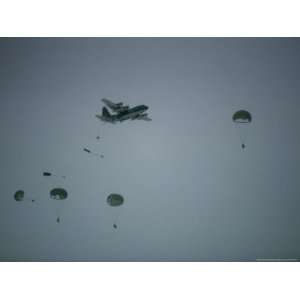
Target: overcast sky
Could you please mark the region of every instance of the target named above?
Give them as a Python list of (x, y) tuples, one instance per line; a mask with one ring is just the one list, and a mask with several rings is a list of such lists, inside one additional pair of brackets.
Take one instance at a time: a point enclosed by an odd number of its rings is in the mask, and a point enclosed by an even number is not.
[[(18, 39), (0, 39), (0, 125), (1, 139), (0, 260), (20, 261), (218, 261), (269, 259), (300, 259), (300, 188), (299, 132), (300, 92), (300, 39), (210, 38), (34, 38)], [(143, 104), (149, 106), (149, 115), (154, 121), (128, 121), (114, 125), (101, 123), (94, 115), (102, 110), (103, 97), (132, 106)], [(238, 130), (232, 120), (233, 112), (246, 108), (252, 115), (252, 123), (247, 126), (246, 148), (242, 150)], [(64, 187), (68, 192), (68, 198), (60, 207), (61, 223), (56, 222), (56, 203), (49, 196), (49, 191), (56, 187)], [(124, 196), (125, 204), (117, 208), (108, 207), (106, 199), (110, 193), (118, 193)], [(25, 200), (17, 203), (12, 196), (19, 188), (25, 191)], [(104, 159), (84, 152), (83, 147), (104, 155)], [(41, 176), (43, 171), (49, 171), (65, 178)], [(115, 221), (119, 228), (112, 228)]]

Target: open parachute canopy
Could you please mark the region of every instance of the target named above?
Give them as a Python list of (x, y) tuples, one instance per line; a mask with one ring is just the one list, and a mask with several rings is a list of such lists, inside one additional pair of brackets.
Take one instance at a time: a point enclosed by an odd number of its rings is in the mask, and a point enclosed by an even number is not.
[(62, 188), (55, 188), (50, 191), (50, 198), (56, 200), (63, 200), (67, 198), (68, 196), (68, 194), (66, 190)]
[(122, 196), (118, 194), (110, 194), (107, 198), (107, 202), (110, 206), (117, 207), (115, 206), (120, 206), (124, 203), (124, 199), (123, 196)]
[(22, 190), (17, 190), (19, 191), (16, 191), (14, 195), (14, 199), (17, 201), (21, 201), (24, 200), (25, 194), (26, 193)]
[(233, 122), (238, 123), (250, 123), (252, 121), (252, 117), (250, 113), (248, 111), (244, 110), (240, 110), (234, 113), (232, 118), (233, 120)]

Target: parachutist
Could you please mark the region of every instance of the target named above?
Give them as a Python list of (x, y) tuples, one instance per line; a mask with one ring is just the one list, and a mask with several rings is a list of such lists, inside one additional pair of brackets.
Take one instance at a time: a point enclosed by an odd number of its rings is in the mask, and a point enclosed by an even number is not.
[(57, 218), (56, 222), (57, 220), (57, 223), (60, 223), (60, 218)]
[(113, 226), (116, 230), (117, 229), (117, 225), (115, 224), (113, 224)]
[(242, 144), (242, 148), (244, 149), (246, 147), (245, 144)]
[(100, 138), (100, 136), (97, 136), (96, 139), (99, 140)]

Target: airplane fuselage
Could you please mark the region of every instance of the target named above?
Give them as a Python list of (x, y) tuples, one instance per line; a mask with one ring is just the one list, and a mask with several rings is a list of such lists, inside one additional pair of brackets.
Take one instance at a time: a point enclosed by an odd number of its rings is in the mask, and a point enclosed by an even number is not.
[(126, 111), (118, 113), (116, 116), (116, 120), (121, 122), (125, 120), (132, 119), (133, 119), (139, 115), (145, 112), (148, 108), (146, 105), (141, 105), (134, 107)]

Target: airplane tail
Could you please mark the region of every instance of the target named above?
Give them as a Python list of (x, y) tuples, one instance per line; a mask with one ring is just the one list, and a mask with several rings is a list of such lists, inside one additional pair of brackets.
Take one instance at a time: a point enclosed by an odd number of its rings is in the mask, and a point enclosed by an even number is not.
[(102, 110), (102, 115), (98, 114), (95, 115), (96, 117), (102, 121), (111, 123), (115, 123), (116, 119), (116, 117), (115, 116), (110, 114), (110, 113), (106, 107), (103, 107)]
[(102, 111), (102, 115), (107, 118), (111, 118), (112, 117), (107, 108), (105, 107), (103, 107)]

